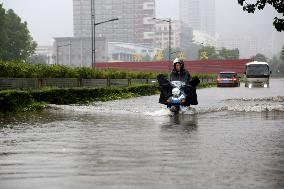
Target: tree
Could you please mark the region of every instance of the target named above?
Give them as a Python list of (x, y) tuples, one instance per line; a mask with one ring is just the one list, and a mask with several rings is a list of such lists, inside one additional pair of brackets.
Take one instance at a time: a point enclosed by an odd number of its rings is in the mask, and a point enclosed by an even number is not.
[(282, 14), (283, 18), (281, 18), (275, 17), (273, 23), (273, 24), (276, 30), (280, 32), (283, 31), (284, 31), (284, 1), (282, 0), (257, 0), (256, 3), (247, 3), (246, 0), (238, 0), (238, 5), (239, 3), (242, 7), (243, 5), (243, 10), (249, 13), (254, 13), (256, 9), (262, 10), (265, 8), (266, 4), (268, 4), (272, 5), (279, 14)]
[(0, 60), (7, 61), (21, 61), (25, 62), (34, 53), (36, 46), (36, 44), (31, 36), (27, 27), (27, 23), (26, 22), (22, 23), (20, 17), (17, 16), (12, 9), (7, 11), (6, 12), (1, 3), (0, 5), (0, 26), (1, 24), (0, 31)]
[(1, 25), (0, 30), (0, 61), (2, 56), (3, 57), (7, 50), (6, 48), (5, 50), (5, 45), (7, 44), (8, 38), (6, 30), (4, 26), (8, 25), (7, 24), (6, 21), (7, 23), (5, 11), (2, 7), (2, 4), (0, 4), (0, 27)]
[(269, 62), (269, 64), (273, 74), (282, 75), (283, 77), (284, 71), (284, 46), (283, 46), (281, 51), (279, 55), (275, 56), (277, 55), (273, 56), (273, 57)]
[(215, 47), (211, 46), (204, 46), (198, 51), (199, 59), (202, 60), (216, 60), (218, 59), (218, 55), (216, 51)]
[(267, 56), (266, 58), (265, 55), (259, 53), (252, 57), (253, 60), (261, 62), (267, 62), (268, 60)]
[(45, 55), (39, 55), (35, 54), (31, 56), (30, 56), (27, 61), (28, 63), (35, 64), (47, 64), (48, 62), (48, 57)]
[(236, 49), (229, 50), (231, 49), (222, 48), (219, 52), (218, 57), (218, 59), (229, 60), (235, 60), (239, 59), (239, 51), (236, 47)]
[(273, 73), (277, 73), (279, 69), (280, 61), (278, 57), (277, 56), (273, 56), (271, 60), (269, 62), (270, 69), (272, 72)]
[(223, 47), (221, 50), (217, 50), (214, 46), (204, 46), (199, 50), (198, 55), (199, 53), (199, 59), (202, 60), (234, 60), (239, 59), (239, 51), (236, 47), (236, 49), (227, 49)]
[(278, 65), (278, 69), (277, 72), (282, 74), (283, 76), (284, 70), (284, 46), (283, 46), (281, 51), (280, 54), (280, 60)]
[(144, 62), (148, 62), (152, 61), (152, 59), (150, 55), (149, 54), (145, 54), (147, 55), (142, 56), (142, 61)]
[(280, 55), (280, 59), (284, 62), (284, 47), (283, 45)]

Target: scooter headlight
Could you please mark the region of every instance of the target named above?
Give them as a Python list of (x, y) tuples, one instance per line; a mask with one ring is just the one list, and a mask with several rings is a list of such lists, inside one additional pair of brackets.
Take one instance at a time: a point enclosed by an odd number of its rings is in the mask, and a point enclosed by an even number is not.
[(175, 97), (179, 96), (180, 92), (181, 91), (177, 88), (174, 88), (172, 91), (173, 96), (175, 96)]
[(266, 88), (268, 87), (268, 84), (265, 83), (263, 87)]
[(251, 83), (247, 86), (250, 88), (252, 88), (252, 84)]

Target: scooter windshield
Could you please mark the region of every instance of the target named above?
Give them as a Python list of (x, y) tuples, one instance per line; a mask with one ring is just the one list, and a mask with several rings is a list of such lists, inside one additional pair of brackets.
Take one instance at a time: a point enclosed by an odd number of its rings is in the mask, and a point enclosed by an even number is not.
[(176, 81), (171, 81), (171, 84), (175, 87), (179, 89), (186, 84), (184, 83), (186, 82)]

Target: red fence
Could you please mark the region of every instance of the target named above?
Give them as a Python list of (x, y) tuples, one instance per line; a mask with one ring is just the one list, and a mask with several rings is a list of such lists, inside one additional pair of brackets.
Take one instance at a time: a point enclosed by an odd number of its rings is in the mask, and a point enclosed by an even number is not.
[[(189, 73), (217, 73), (223, 71), (234, 71), (238, 73), (243, 73), (245, 69), (245, 64), (252, 61), (251, 59), (242, 59), (238, 60), (208, 60), (204, 61), (200, 60), (196, 61), (185, 61), (185, 68), (191, 72)], [(120, 62), (102, 63), (98, 63), (96, 64), (96, 68), (100, 68), (105, 69), (109, 68), (114, 69), (119, 69), (137, 71), (164, 71), (166, 72), (172, 69), (172, 63), (168, 64), (170, 63), (166, 61), (164, 62)]]

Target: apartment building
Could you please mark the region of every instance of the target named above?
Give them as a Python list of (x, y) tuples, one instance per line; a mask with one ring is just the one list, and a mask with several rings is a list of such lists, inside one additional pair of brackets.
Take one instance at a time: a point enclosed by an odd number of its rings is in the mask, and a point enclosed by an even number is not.
[[(113, 42), (135, 43), (152, 45), (154, 36), (154, 23), (152, 19), (155, 15), (155, 0), (125, 0), (121, 1), (115, 0), (73, 0), (73, 9), (74, 37), (90, 37), (92, 34), (92, 13), (93, 15), (93, 22), (97, 23), (116, 18), (120, 19), (118, 21), (110, 22), (98, 25), (95, 28), (95, 33), (96, 37), (105, 37), (108, 42)], [(91, 6), (93, 2), (94, 6), (93, 11)]]

